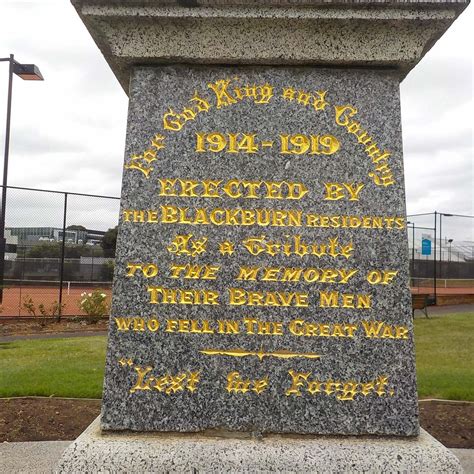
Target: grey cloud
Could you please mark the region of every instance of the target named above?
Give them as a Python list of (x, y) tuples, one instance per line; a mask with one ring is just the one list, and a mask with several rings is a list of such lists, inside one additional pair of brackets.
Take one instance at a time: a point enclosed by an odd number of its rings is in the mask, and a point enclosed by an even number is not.
[(75, 142), (67, 138), (63, 138), (57, 134), (52, 133), (48, 135), (44, 134), (44, 132), (24, 127), (15, 130), (15, 132), (12, 136), (10, 149), (12, 154), (24, 154), (31, 153), (37, 155), (37, 154), (74, 153), (81, 151), (82, 148)]
[(405, 155), (420, 154), (430, 154), (444, 150), (455, 150), (462, 153), (472, 149), (472, 132), (467, 128), (459, 129), (449, 133), (440, 133), (440, 129), (424, 128), (417, 131), (411, 130), (405, 134), (404, 145), (404, 151)]
[[(104, 59), (68, 0), (19, 2), (0, 0), (4, 14), (0, 20), (0, 43), (9, 51), (13, 51), (21, 61), (38, 63), (47, 79), (42, 85), (28, 85), (16, 80), (14, 94), (14, 121), (12, 131), (11, 166), (9, 176), (11, 184), (104, 194), (119, 195), (124, 151), (127, 98)], [(449, 212), (472, 213), (472, 117), (468, 107), (460, 108), (472, 100), (470, 52), (458, 49), (469, 44), (470, 28), (463, 27), (473, 15), (471, 6), (456, 23), (450, 33), (437, 44), (403, 82), (401, 88), (408, 212), (432, 211), (436, 208)], [(77, 202), (78, 219), (94, 214), (94, 221), (100, 224), (101, 212), (95, 213), (88, 200)], [(34, 204), (56, 213), (56, 205), (38, 199)], [(459, 46), (454, 58), (447, 49), (446, 44)], [(4, 96), (0, 93), (0, 112), (5, 109)], [(0, 91), (7, 87), (3, 75), (0, 79)], [(26, 29), (32, 33), (27, 39), (22, 32)]]

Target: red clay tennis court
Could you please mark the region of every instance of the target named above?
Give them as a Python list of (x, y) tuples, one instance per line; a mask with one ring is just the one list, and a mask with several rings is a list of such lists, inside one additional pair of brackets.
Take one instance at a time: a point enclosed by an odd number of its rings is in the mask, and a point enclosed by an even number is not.
[[(59, 286), (58, 282), (50, 282), (40, 285), (33, 285), (30, 281), (28, 285), (8, 286), (4, 289), (1, 317), (31, 316), (23, 306), (25, 299), (31, 298), (36, 307), (42, 303), (48, 308), (55, 302), (59, 300)], [(89, 293), (95, 289), (99, 289), (107, 294), (109, 303), (111, 295), (111, 282), (65, 282), (63, 286), (62, 300), (65, 305), (63, 311), (63, 315), (67, 316), (82, 315), (78, 303), (81, 297), (81, 293)], [(438, 280), (437, 292), (438, 296), (445, 295), (474, 295), (474, 280), (464, 280), (457, 282), (454, 280)], [(433, 282), (428, 280), (423, 282), (423, 286), (412, 287), (412, 293), (430, 294), (434, 294)]]
[[(55, 287), (50, 284), (42, 285), (10, 286), (4, 287), (3, 296), (2, 311), (0, 317), (8, 317), (31, 316), (23, 306), (25, 299), (31, 298), (36, 308), (40, 304), (44, 304), (48, 310), (53, 303), (59, 301), (59, 285), (57, 281)], [(79, 315), (83, 314), (79, 308), (79, 301), (83, 292), (89, 293), (94, 290), (99, 289), (106, 293), (110, 303), (111, 288), (111, 284), (106, 282), (68, 282), (63, 285), (62, 301), (65, 305), (62, 314), (68, 316)]]

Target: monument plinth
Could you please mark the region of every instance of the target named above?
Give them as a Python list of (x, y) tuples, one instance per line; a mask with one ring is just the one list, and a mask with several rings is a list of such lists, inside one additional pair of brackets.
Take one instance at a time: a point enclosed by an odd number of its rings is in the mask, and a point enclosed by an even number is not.
[[(454, 456), (425, 433), (419, 434), (408, 266), (399, 94), (399, 81), (456, 17), (466, 3), (381, 3), (370, 8), (362, 3), (322, 4), (271, 2), (259, 7), (222, 1), (191, 8), (168, 2), (75, 2), (76, 7), (130, 98), (114, 288), (101, 419), (79, 438), (64, 456), (59, 471), (97, 470), (212, 471), (233, 470), (231, 464), (218, 462), (223, 452), (241, 470), (313, 471), (370, 469), (431, 471), (458, 468)], [(298, 462), (291, 461), (290, 452), (300, 453)]]

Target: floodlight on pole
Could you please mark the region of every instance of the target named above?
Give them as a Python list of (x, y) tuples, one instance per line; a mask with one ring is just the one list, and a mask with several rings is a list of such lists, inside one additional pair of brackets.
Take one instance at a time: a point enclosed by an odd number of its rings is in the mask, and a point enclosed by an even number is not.
[(44, 79), (38, 67), (34, 64), (21, 64), (17, 62), (13, 62), (13, 73), (24, 80), (38, 80), (42, 81)]
[(13, 75), (16, 75), (24, 80), (44, 80), (39, 68), (33, 64), (22, 64), (16, 61), (12, 53), (8, 58), (0, 58), (0, 62), (9, 62), (9, 78), (8, 85), (7, 108), (6, 122), (5, 145), (3, 169), (2, 194), (0, 221), (0, 304), (3, 300), (4, 272), (5, 248), (6, 250), (5, 233), (6, 201), (8, 178), (8, 163), (9, 153), (10, 135), (11, 113), (12, 95)]

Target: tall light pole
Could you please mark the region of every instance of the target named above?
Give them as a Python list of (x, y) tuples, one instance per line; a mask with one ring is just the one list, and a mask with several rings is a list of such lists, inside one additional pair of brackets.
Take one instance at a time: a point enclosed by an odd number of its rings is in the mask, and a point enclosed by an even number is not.
[(452, 243), (454, 239), (448, 239), (449, 246), (448, 251), (448, 262), (451, 262), (451, 254), (452, 256), (451, 249)]
[[(411, 224), (412, 228), (412, 256), (411, 261), (412, 259), (411, 271), (411, 275), (412, 281), (413, 282), (414, 282), (415, 262), (415, 223), (413, 222), (407, 221), (407, 225)], [(413, 287), (413, 283), (412, 283), (412, 284)]]
[(6, 199), (8, 179), (8, 165), (10, 137), (11, 110), (12, 96), (13, 73), (25, 80), (43, 80), (43, 77), (38, 67), (33, 64), (22, 64), (16, 61), (12, 53), (8, 58), (0, 58), (0, 62), (9, 62), (9, 73), (6, 122), (4, 161), (3, 171), (2, 204), (0, 218), (0, 303), (4, 302), (3, 301), (4, 271), (5, 250), (6, 246), (5, 237)]
[(433, 280), (434, 284), (434, 303), (436, 306), (437, 302), (437, 249), (436, 245), (437, 237), (437, 217), (438, 213), (435, 209), (434, 214), (434, 268), (434, 276)]
[(439, 213), (440, 219), (440, 245), (439, 249), (440, 261), (439, 278), (443, 277), (442, 276), (442, 263), (443, 259), (442, 252), (442, 217), (452, 217), (453, 215), (454, 214), (444, 213)]

